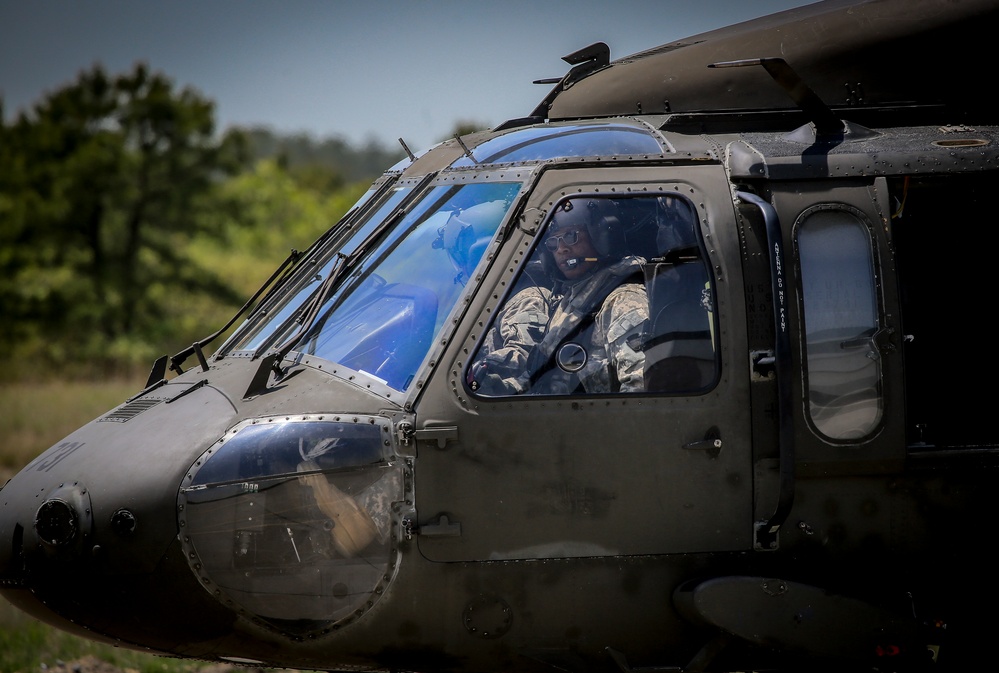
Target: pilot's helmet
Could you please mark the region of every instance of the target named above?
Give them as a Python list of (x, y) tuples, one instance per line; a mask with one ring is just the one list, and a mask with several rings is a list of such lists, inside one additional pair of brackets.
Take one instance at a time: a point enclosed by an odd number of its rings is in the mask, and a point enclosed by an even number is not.
[[(549, 225), (544, 235), (545, 241), (563, 231), (585, 229), (601, 263), (619, 261), (625, 254), (626, 248), (625, 233), (618, 216), (619, 210), (617, 204), (610, 199), (588, 197), (565, 200), (556, 206)], [(555, 269), (554, 264), (551, 260), (551, 250), (543, 248), (543, 262), (547, 269)]]
[(463, 285), (467, 283), (479, 262), (495, 231), (498, 224), (507, 210), (507, 204), (501, 200), (480, 203), (462, 210), (453, 212), (446, 223), (438, 231), (438, 236), (433, 245), (434, 249), (444, 248), (457, 273), (454, 281)]
[(549, 229), (548, 234), (571, 227), (581, 228), (585, 226), (594, 247), (601, 258), (621, 258), (625, 252), (625, 243), (624, 230), (618, 218), (619, 210), (617, 204), (610, 199), (596, 198), (568, 199), (556, 206)]

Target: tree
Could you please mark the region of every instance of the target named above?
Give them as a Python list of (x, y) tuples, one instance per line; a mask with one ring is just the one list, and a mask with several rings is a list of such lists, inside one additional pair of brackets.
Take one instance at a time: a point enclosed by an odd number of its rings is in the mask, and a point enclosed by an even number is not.
[(192, 262), (187, 244), (195, 235), (218, 234), (218, 214), (228, 206), (218, 195), (219, 182), (245, 165), (245, 142), (237, 131), (216, 139), (213, 104), (189, 88), (176, 92), (170, 80), (140, 64), (129, 74), (110, 78), (99, 65), (81, 74), (76, 82), (48, 96), (8, 127), (0, 121), (0, 310), (4, 317), (0, 345), (7, 356), (23, 353), (26, 344), (42, 341), (35, 353), (57, 363), (79, 358), (111, 359), (165, 328), (157, 306), (147, 300), (152, 287), (167, 292), (207, 293), (236, 302), (236, 293), (213, 272)]
[(262, 126), (246, 130), (250, 151), (255, 159), (277, 158), (281, 165), (293, 171), (322, 167), (341, 177), (345, 183), (369, 182), (405, 156), (400, 146), (388, 150), (375, 140), (369, 140), (360, 147), (356, 147), (342, 137), (336, 136), (318, 140), (305, 133), (280, 136)]
[(454, 124), (449, 134), (440, 140), (445, 141), (457, 137), (461, 137), (489, 129), (489, 125), (484, 123), (472, 120), (457, 120)]

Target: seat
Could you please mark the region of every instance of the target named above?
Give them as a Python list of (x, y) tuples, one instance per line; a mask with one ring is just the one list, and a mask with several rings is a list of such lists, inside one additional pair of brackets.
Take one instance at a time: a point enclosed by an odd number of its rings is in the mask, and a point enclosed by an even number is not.
[(646, 361), (644, 374), (646, 390), (652, 392), (690, 392), (705, 389), (713, 383), (717, 372), (716, 354), (714, 349), (710, 286), (707, 271), (699, 257), (681, 257), (676, 261), (653, 262), (645, 265), (645, 277), (650, 309), (649, 326), (644, 344)]
[(369, 331), (340, 361), (343, 365), (378, 376), (397, 389), (405, 389), (430, 347), (438, 310), (437, 296), (434, 292), (421, 286), (397, 282), (384, 288), (375, 301), (367, 307), (362, 317), (357, 320), (355, 326), (363, 325)]

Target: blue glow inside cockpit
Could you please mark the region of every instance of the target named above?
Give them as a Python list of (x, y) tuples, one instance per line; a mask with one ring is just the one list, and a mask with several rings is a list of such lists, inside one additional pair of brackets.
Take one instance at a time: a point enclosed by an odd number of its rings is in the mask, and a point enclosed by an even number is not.
[(472, 184), (455, 184), (445, 178), (405, 201), (417, 187), (413, 182), (391, 188), (352, 229), (300, 265), (297, 276), (233, 338), (233, 350), (248, 352), (285, 343), (299, 353), (320, 358), (362, 373), (396, 390), (405, 391), (414, 380), (420, 366), (455, 307), (521, 189), (521, 182), (483, 180)]

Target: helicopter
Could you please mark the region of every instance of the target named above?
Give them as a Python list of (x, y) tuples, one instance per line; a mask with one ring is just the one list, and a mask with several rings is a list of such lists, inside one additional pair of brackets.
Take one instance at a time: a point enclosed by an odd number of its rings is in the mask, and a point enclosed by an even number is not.
[[(570, 68), (527, 116), (441, 143), (390, 168), (345, 216), (302, 253), (294, 252), (225, 328), (155, 364), (144, 389), (43, 452), (0, 489), (0, 594), (36, 618), (90, 639), (166, 656), (260, 666), (331, 670), (452, 672), (838, 670), (958, 670), (990, 663), (999, 589), (988, 533), (998, 513), (999, 434), (989, 421), (999, 365), (975, 336), (985, 332), (994, 286), (988, 228), (999, 171), (999, 120), (984, 79), (999, 8), (996, 0), (827, 0), (684, 39), (617, 60), (601, 42), (564, 57)], [(206, 348), (239, 322), (213, 353)]]

